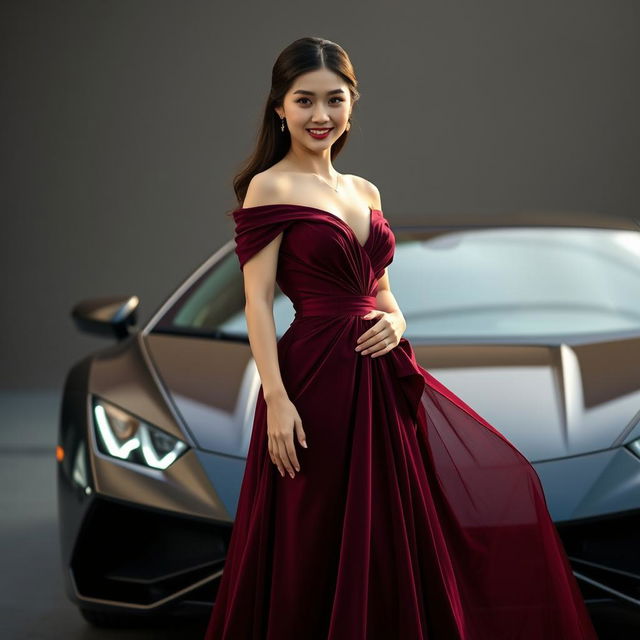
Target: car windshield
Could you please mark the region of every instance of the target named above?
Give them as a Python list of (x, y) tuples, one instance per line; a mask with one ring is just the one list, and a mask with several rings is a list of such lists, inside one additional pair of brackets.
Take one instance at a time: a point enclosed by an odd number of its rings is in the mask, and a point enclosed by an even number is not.
[[(606, 229), (540, 227), (504, 227), (422, 232), (411, 235), (398, 235), (395, 256), (389, 270), (391, 288), (407, 321), (406, 337), (410, 339), (491, 340), (541, 339), (633, 331), (640, 331), (640, 232)], [(153, 330), (168, 330), (247, 338), (242, 275), (233, 251), (194, 284), (163, 317)], [(277, 288), (274, 309), (277, 334), (281, 335), (291, 323), (294, 313), (291, 302)]]

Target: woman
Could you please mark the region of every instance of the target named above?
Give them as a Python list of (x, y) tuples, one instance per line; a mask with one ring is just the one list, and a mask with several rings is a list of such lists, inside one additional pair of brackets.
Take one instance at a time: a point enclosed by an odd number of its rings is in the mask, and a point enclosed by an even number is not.
[[(396, 242), (382, 211), (378, 188), (362, 177), (338, 174), (331, 163), (347, 141), (353, 107), (359, 96), (352, 66), (343, 48), (320, 38), (301, 38), (282, 51), (273, 68), (272, 85), (255, 154), (233, 183), (241, 207), (234, 210), (237, 253), (244, 278), (249, 341), (261, 380), (244, 476), (225, 566), (205, 640), (406, 640), (591, 639), (597, 637), (548, 510), (540, 481), (531, 464), (497, 430), (417, 363), (410, 343), (402, 336), (407, 325), (390, 288), (389, 269)], [(294, 304), (297, 316), (277, 342), (272, 309), (275, 281)]]

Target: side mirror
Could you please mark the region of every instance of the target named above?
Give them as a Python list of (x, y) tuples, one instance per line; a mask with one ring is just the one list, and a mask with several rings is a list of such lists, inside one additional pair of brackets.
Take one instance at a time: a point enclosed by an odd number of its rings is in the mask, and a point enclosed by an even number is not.
[(80, 331), (104, 337), (115, 337), (119, 340), (126, 338), (129, 334), (128, 326), (134, 326), (137, 322), (137, 310), (140, 302), (138, 296), (111, 296), (113, 297), (96, 298), (79, 302), (72, 308), (71, 315), (75, 325)]

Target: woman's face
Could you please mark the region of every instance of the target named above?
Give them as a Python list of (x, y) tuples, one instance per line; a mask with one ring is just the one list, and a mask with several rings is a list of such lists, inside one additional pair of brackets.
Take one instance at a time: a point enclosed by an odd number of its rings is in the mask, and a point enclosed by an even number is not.
[[(347, 85), (342, 78), (329, 69), (323, 68), (299, 76), (285, 96), (283, 106), (276, 110), (279, 116), (286, 118), (285, 125), (289, 130), (293, 144), (297, 143), (313, 151), (329, 150), (331, 146), (345, 131), (351, 111), (351, 95)], [(315, 129), (331, 129), (325, 136), (315, 136), (309, 131)]]

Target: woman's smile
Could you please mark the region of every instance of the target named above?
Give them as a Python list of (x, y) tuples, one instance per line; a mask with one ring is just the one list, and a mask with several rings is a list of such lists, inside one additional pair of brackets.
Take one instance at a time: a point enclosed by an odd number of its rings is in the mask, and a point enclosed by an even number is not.
[(321, 128), (315, 129), (306, 129), (313, 138), (318, 139), (323, 139), (327, 137), (333, 128)]

